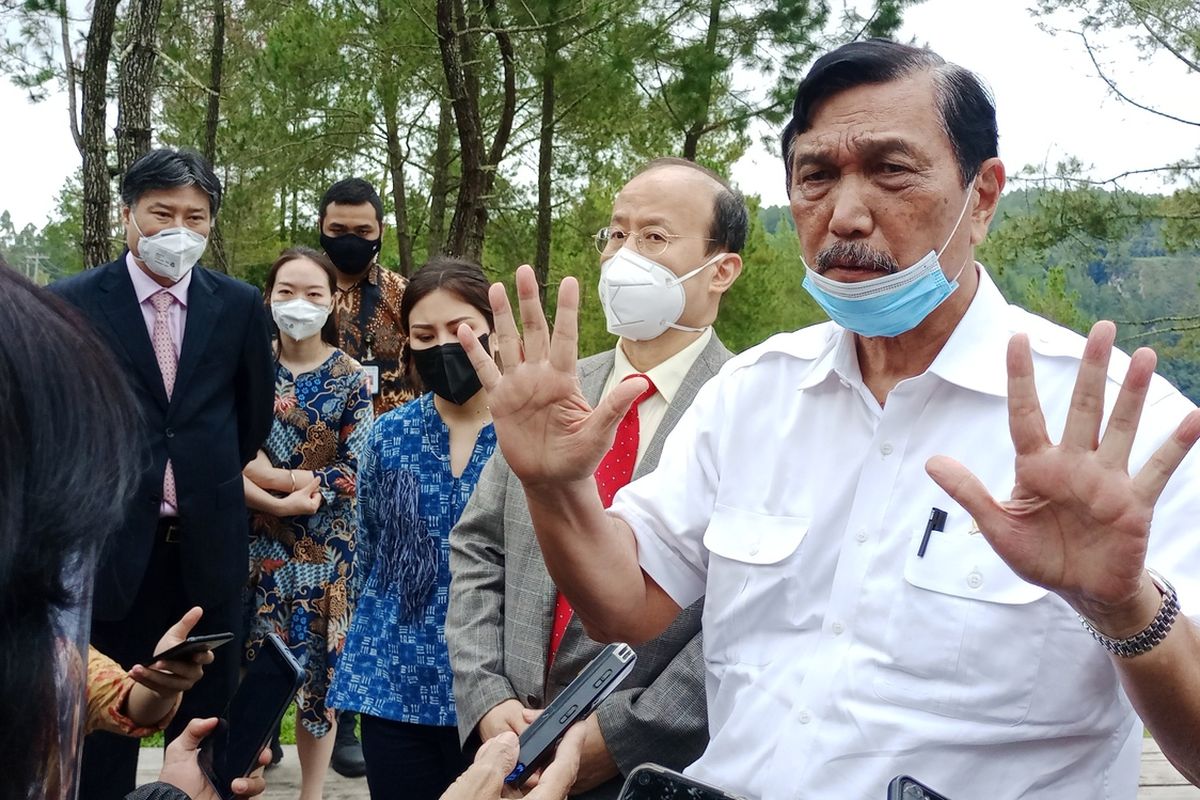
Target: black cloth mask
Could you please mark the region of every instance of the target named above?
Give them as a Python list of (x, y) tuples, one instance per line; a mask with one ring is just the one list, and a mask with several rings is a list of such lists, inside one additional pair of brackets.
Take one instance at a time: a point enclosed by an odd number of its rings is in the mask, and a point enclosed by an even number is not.
[(355, 275), (362, 273), (370, 266), (381, 246), (381, 238), (370, 240), (354, 234), (346, 234), (334, 237), (321, 233), (320, 244), (337, 268), (344, 273)]
[[(460, 406), (468, 401), (482, 388), (480, 380), (461, 343), (454, 342), (422, 349), (411, 349), (414, 366), (425, 386), (441, 398)], [(488, 346), (488, 335), (479, 336), (480, 343), (486, 350)]]

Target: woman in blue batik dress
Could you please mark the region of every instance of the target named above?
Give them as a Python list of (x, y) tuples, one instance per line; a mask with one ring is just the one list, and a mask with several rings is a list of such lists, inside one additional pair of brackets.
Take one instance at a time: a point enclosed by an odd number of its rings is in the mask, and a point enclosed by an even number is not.
[(450, 664), (444, 629), (450, 579), (448, 538), (497, 443), (485, 394), (455, 332), (467, 323), (484, 346), (493, 326), (486, 276), (476, 264), (438, 257), (413, 274), (400, 305), (400, 327), (409, 340), (408, 366), (431, 392), (379, 417), (361, 458), (358, 476), (361, 577), (365, 583), (330, 690), (329, 705), (360, 712), (362, 743), (371, 798), (437, 799), (466, 765), (458, 740)]
[(356, 549), (355, 487), (358, 458), (371, 427), (373, 412), (366, 376), (359, 364), (336, 347), (336, 323), (330, 312), (337, 273), (327, 257), (306, 247), (285, 250), (268, 273), (265, 291), (279, 334), (277, 347), (275, 419), (264, 449), (245, 471), (246, 504), (255, 511), (250, 544), (250, 624), (245, 656), (252, 661), (267, 634), (278, 632), (305, 670), (305, 679), (297, 697), (296, 739), (302, 775), (301, 800), (320, 800), (334, 740), (335, 716), (326, 705), (326, 694), (350, 620)]

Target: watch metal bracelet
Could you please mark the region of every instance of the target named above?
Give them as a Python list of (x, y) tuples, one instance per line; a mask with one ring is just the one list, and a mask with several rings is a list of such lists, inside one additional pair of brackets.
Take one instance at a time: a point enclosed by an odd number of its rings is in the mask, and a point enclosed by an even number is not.
[(1123, 658), (1131, 658), (1148, 652), (1165, 639), (1180, 612), (1180, 607), (1175, 589), (1167, 580), (1153, 570), (1146, 569), (1162, 596), (1162, 600), (1159, 610), (1149, 624), (1141, 631), (1129, 637), (1116, 639), (1101, 633), (1086, 617), (1079, 616), (1084, 628), (1109, 652)]

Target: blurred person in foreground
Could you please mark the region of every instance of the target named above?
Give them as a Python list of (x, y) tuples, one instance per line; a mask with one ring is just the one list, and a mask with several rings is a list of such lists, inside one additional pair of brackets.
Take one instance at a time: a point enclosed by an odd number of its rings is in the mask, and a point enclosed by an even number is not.
[(593, 409), (580, 394), (575, 370), (577, 283), (564, 281), (551, 337), (527, 266), (517, 272), (523, 340), (502, 290), (491, 292), (503, 373), (464, 331), (460, 337), (481, 377), (503, 454), (522, 484), (547, 567), (595, 639), (641, 641), (659, 634), (686, 606), (705, 595), (703, 631), (711, 743), (690, 773), (754, 798), (881, 798), (892, 776), (908, 773), (949, 797), (1029, 798), (1136, 797), (1144, 725), (1183, 775), (1200, 785), (1200, 536), (1195, 535), (1200, 512), (1200, 411), (1155, 371), (1154, 351), (1119, 352), (1112, 322), (1098, 322), (1086, 338), (1006, 303), (976, 255), (1005, 183), (993, 99), (976, 76), (927, 50), (873, 39), (845, 45), (817, 59), (799, 88), (782, 143), (791, 209), (803, 255), (804, 285), (833, 321), (777, 336), (731, 359), (700, 393), (667, 442), (656, 471), (621, 490), (607, 513), (596, 496), (593, 475), (619, 420), (646, 383), (629, 380)]
[[(48, 292), (33, 285), (0, 262), (0, 442), (0, 562), (0, 706), (15, 724), (0, 725), (0, 751), (5, 754), (0, 800), (25, 800), (30, 797), (70, 800), (76, 796), (81, 738), (85, 726), (89, 672), (85, 666), (94, 563), (107, 533), (121, 523), (126, 503), (140, 481), (144, 451), (135, 444), (140, 434), (137, 404), (113, 358), (78, 314)], [(129, 795), (137, 800), (217, 800), (195, 760), (199, 741), (217, 724), (216, 718), (192, 721), (166, 752), (159, 781)], [(133, 706), (127, 704), (116, 709), (124, 715), (155, 717), (176, 703), (175, 698), (133, 698)], [(233, 781), (232, 790), (240, 796), (258, 795), (266, 788), (260, 776)], [(200, 616), (195, 608), (158, 642), (167, 645)], [(89, 722), (117, 725), (103, 710)], [(177, 676), (186, 684), (194, 673)]]

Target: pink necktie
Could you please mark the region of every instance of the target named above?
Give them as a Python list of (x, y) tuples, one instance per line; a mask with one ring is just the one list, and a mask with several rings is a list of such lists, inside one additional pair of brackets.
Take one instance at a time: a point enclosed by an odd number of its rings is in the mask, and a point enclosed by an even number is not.
[[(161, 374), (166, 394), (169, 400), (172, 394), (176, 376), (178, 359), (168, 323), (168, 312), (175, 300), (174, 296), (166, 290), (161, 290), (150, 297), (156, 312), (153, 327), (152, 343)], [(163, 483), (163, 499), (172, 506), (177, 506), (176, 488), (172, 465), (169, 458), (165, 468)]]

